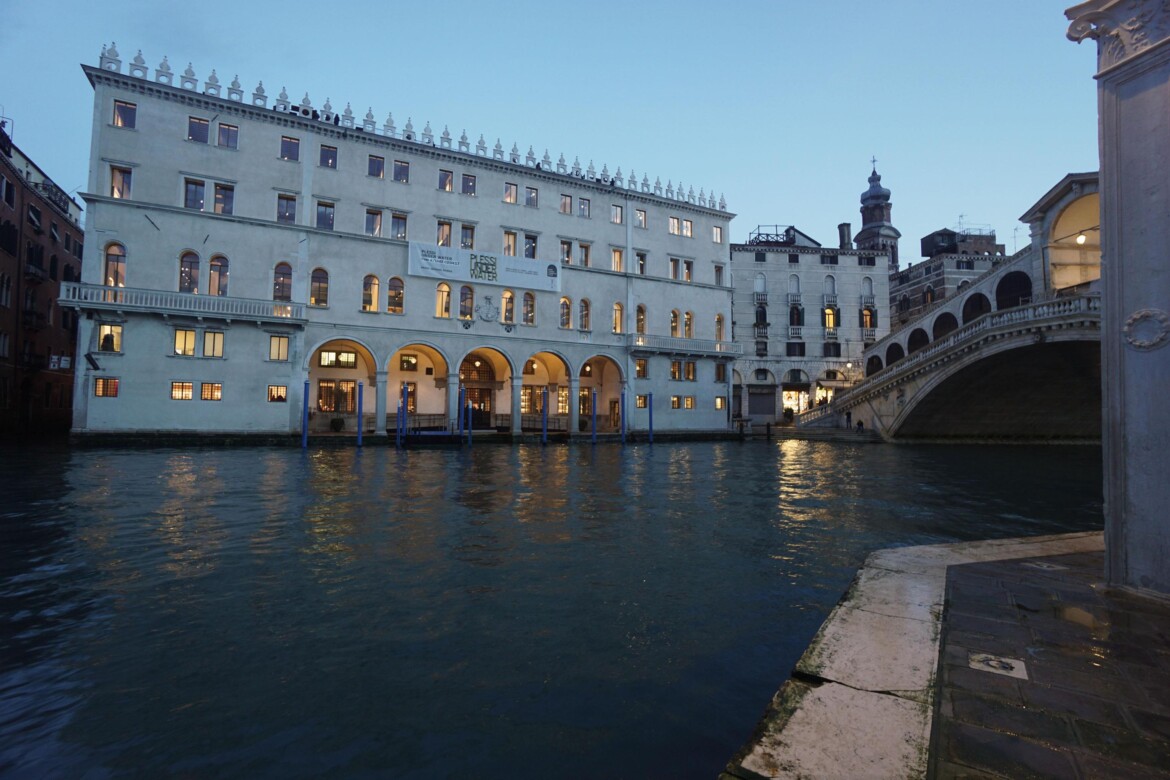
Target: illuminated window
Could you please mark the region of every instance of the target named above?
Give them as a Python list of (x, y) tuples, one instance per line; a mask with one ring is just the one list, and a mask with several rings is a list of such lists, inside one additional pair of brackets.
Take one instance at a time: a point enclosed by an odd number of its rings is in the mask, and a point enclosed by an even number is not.
[(170, 398), (173, 400), (193, 400), (193, 382), (171, 381), (171, 387)]
[(674, 395), (676, 396), (671, 396), (671, 409), (681, 409), (681, 396)]
[(321, 145), (320, 152), (319, 165), (322, 167), (337, 169), (337, 148), (333, 146)]
[(523, 299), (523, 324), (528, 325), (535, 325), (535, 295), (531, 292), (525, 292)]
[(209, 121), (195, 117), (189, 117), (188, 126), (188, 132), (187, 141), (207, 144), (209, 139)]
[(585, 198), (578, 198), (578, 217), (589, 218), (590, 216), (590, 201)]
[(683, 280), (689, 282), (693, 281), (693, 261), (689, 260), (685, 260), (683, 266)]
[(403, 314), (404, 310), (404, 283), (402, 279), (397, 277), (392, 277), (388, 282), (387, 312), (393, 314)]
[(560, 242), (560, 253), (561, 263), (565, 265), (571, 264), (572, 256), (572, 241), (562, 240)]
[(692, 237), (692, 221), (688, 219), (684, 219), (682, 222), (682, 235), (685, 237)]
[(445, 283), (438, 283), (436, 290), (435, 317), (446, 318), (450, 318), (450, 287)]
[(613, 248), (611, 251), (611, 270), (617, 272), (621, 272), (624, 270), (623, 255), (623, 249)]
[(461, 178), (461, 194), (473, 196), (476, 195), (476, 176), (464, 173)]
[(684, 408), (689, 410), (695, 408), (695, 396), (684, 396), (683, 400), (683, 404)]
[(723, 243), (723, 227), (717, 225), (712, 227), (712, 239), (714, 243)]
[(682, 380), (682, 361), (676, 360), (671, 361), (670, 378), (677, 381)]
[(131, 169), (122, 167), (113, 166), (111, 169), (111, 188), (110, 197), (117, 199), (129, 199), (131, 195), (132, 174)]
[(404, 214), (392, 213), (391, 238), (399, 240), (406, 240), (407, 236), (407, 216)]
[(368, 275), (363, 278), (361, 311), (372, 312), (378, 310), (379, 294), (379, 280), (377, 276), (373, 275)]
[(506, 182), (504, 185), (504, 193), (503, 198), (505, 203), (516, 204), (518, 201), (518, 188), (516, 184)]
[(283, 403), (287, 401), (287, 386), (279, 385), (268, 385), (268, 393), (267, 391), (268, 402), (273, 403)]
[(723, 396), (717, 396), (714, 400), (716, 410), (722, 410), (726, 408), (726, 398)]
[(123, 326), (115, 324), (99, 324), (99, 345), (98, 350), (102, 352), (121, 352), (121, 346)]
[(537, 255), (537, 236), (532, 234), (525, 234), (525, 242), (524, 257), (531, 259), (535, 259)]
[(437, 224), (437, 233), (436, 242), (438, 246), (447, 247), (451, 247), (451, 237), (452, 227), (450, 222), (440, 220)]
[(439, 170), (438, 188), (440, 191), (451, 192), (453, 191), (453, 172), (448, 170)]
[(222, 383), (201, 383), (201, 388), (200, 399), (206, 401), (217, 401), (222, 400)]
[(513, 231), (504, 231), (503, 238), (503, 255), (508, 256), (516, 256), (517, 244), (517, 234)]
[(393, 166), (393, 181), (403, 183), (409, 183), (409, 178), (410, 164), (406, 161), (395, 160)]
[(205, 198), (205, 183), (201, 180), (187, 178), (184, 184), (184, 207), (189, 209), (202, 210), (204, 206)]
[(181, 356), (193, 356), (195, 348), (195, 340), (196, 332), (192, 329), (176, 329), (174, 341), (174, 354)]
[(716, 315), (715, 320), (715, 341), (724, 341), (724, 319), (722, 315)]
[(278, 222), (289, 224), (295, 223), (296, 219), (296, 197), (292, 195), (286, 195), (282, 194), (278, 195), (277, 212), (276, 218)]
[(369, 155), (368, 160), (368, 169), (367, 174), (368, 176), (380, 179), (384, 178), (385, 168), (385, 161), (383, 157), (374, 155)]
[(299, 139), (287, 136), (282, 136), (280, 150), (280, 159), (291, 161), (299, 161)]
[(560, 299), (560, 327), (566, 329), (571, 327), (572, 318), (571, 320), (572, 309), (571, 300), (565, 296)]
[(680, 334), (680, 323), (679, 312), (676, 310), (672, 310), (670, 317), (670, 335), (677, 338)]
[(114, 100), (113, 126), (128, 129), (134, 129), (136, 126), (136, 104), (118, 100)]
[(644, 409), (648, 407), (648, 396), (644, 394), (640, 394), (635, 396), (635, 407), (640, 409)]
[(409, 353), (400, 355), (399, 367), (402, 372), (417, 372), (418, 368), (418, 358), (417, 354), (412, 354)]
[(838, 317), (837, 310), (832, 307), (825, 307), (822, 312), (823, 327), (828, 328), (834, 328), (838, 327)]
[(644, 229), (647, 228), (647, 212), (642, 209), (635, 209), (635, 227)]
[(270, 335), (270, 347), (269, 360), (272, 361), (284, 362), (288, 360), (289, 348), (289, 336)]
[(230, 124), (220, 123), (218, 129), (218, 146), (225, 148), (234, 149), (238, 149), (238, 127)]
[(459, 311), (459, 318), (467, 320), (472, 319), (474, 312), (474, 292), (473, 288), (467, 285), (463, 285), (460, 290)]
[(119, 379), (106, 377), (96, 377), (94, 381), (94, 395), (97, 397), (118, 397)]
[(616, 334), (622, 333), (624, 328), (624, 310), (622, 304), (619, 302), (615, 302), (613, 306), (612, 315), (612, 332)]
[(352, 413), (356, 410), (356, 380), (347, 380), (321, 379), (318, 383), (318, 396), (317, 409), (321, 412)]
[(534, 208), (538, 207), (538, 190), (534, 187), (526, 187), (526, 194), (525, 205)]
[(644, 358), (635, 359), (635, 378), (648, 378), (648, 360)]
[(569, 390), (567, 386), (560, 386), (557, 390), (557, 415), (569, 415)]
[(329, 281), (328, 273), (325, 269), (317, 268), (311, 273), (311, 279), (309, 305), (323, 307), (328, 305)]
[(688, 311), (684, 316), (684, 328), (683, 337), (689, 339), (694, 338), (693, 327), (693, 313)]
[(637, 334), (646, 334), (646, 308), (642, 305), (638, 305), (636, 308), (635, 328)]
[(317, 229), (334, 230), (334, 222), (335, 206), (332, 202), (318, 201), (317, 205), (316, 224)]
[(222, 358), (224, 350), (224, 333), (219, 331), (209, 331), (204, 331), (203, 357), (211, 357)]
[(461, 226), (461, 234), (460, 247), (463, 249), (474, 249), (475, 239), (475, 229), (474, 225), (469, 225), (465, 224)]
[(227, 215), (233, 214), (234, 208), (234, 187), (230, 185), (216, 183), (214, 186), (214, 213), (218, 214)]
[(322, 350), (319, 354), (319, 367), (325, 367), (353, 369), (356, 368), (356, 352), (352, 351)]
[(198, 293), (199, 268), (200, 264), (198, 256), (190, 252), (182, 254), (180, 259), (178, 291), (184, 293), (190, 293), (194, 294)]
[(273, 300), (287, 302), (292, 300), (291, 295), (292, 270), (290, 264), (281, 262), (274, 268), (273, 287)]

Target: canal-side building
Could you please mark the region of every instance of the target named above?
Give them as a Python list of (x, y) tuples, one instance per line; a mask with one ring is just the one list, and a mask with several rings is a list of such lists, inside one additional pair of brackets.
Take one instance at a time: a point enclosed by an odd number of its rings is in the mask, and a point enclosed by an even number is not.
[(69, 431), (73, 401), (73, 360), (75, 351), (76, 311), (57, 306), (61, 283), (73, 281), (80, 276), (82, 249), (81, 206), (69, 196), (12, 141), (6, 120), (0, 120), (0, 436), (60, 434)]
[(1005, 246), (997, 242), (995, 230), (985, 228), (963, 228), (952, 230), (944, 228), (936, 231), (921, 239), (922, 262), (909, 264), (904, 268), (891, 270), (890, 283), (890, 308), (893, 313), (891, 330), (895, 331), (916, 318), (938, 301), (953, 295), (964, 289), (974, 280), (1005, 261)]
[(727, 262), (731, 214), (714, 192), (572, 160), (458, 133), (384, 119), (302, 99), (221, 83), (214, 70), (200, 81), (190, 66), (177, 74), (165, 60), (151, 69), (140, 54), (125, 65), (113, 45), (103, 51), (99, 67), (82, 66), (94, 90), (85, 265), (80, 282), (65, 286), (62, 302), (82, 314), (78, 350), (86, 359), (75, 379), (75, 432), (292, 432), (301, 430), (303, 402), (308, 398), (309, 430), (356, 430), (359, 408), (366, 431), (391, 430), (403, 402), (412, 427), (453, 430), (464, 398), (476, 426), (515, 432), (540, 428), (547, 407), (550, 430), (585, 430), (596, 410), (598, 430), (630, 428), (692, 431), (727, 429), (730, 420), (731, 364), (740, 348), (731, 339), (731, 277)]
[(731, 245), (731, 264), (735, 339), (745, 348), (736, 363), (733, 381), (733, 414), (738, 418), (748, 418), (754, 424), (777, 422), (829, 400), (835, 392), (863, 378), (862, 351), (889, 332), (888, 287), (890, 256), (887, 249), (852, 249), (849, 224), (841, 224), (838, 247), (826, 247), (793, 226), (761, 226), (751, 232), (745, 242)]

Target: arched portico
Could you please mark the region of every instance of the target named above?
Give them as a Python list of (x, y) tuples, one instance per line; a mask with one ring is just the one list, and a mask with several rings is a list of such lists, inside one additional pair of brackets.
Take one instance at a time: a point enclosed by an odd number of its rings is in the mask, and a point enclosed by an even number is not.
[(543, 351), (530, 355), (525, 361), (521, 369), (519, 397), (520, 430), (542, 430), (544, 423), (544, 405), (547, 399), (547, 423), (549, 431), (569, 431), (573, 405), (571, 401), (578, 384), (571, 375), (567, 359), (553, 352)]
[(410, 343), (394, 351), (389, 358), (385, 369), (387, 393), (382, 405), (387, 427), (393, 429), (402, 399), (406, 399), (407, 428), (411, 430), (449, 430), (449, 418), (456, 402), (454, 389), (449, 384), (450, 364), (443, 352), (435, 346), (423, 343)]
[(338, 338), (325, 341), (306, 352), (305, 373), (309, 380), (309, 431), (314, 433), (335, 432), (357, 432), (359, 423), (357, 414), (360, 390), (364, 430), (375, 430), (378, 391), (377, 362), (368, 346), (356, 339)]
[[(597, 354), (584, 361), (577, 373), (579, 384), (577, 406), (579, 418), (578, 431), (591, 430), (591, 417), (594, 411), (593, 401), (596, 397), (597, 430), (611, 432), (621, 430), (621, 396), (625, 389), (625, 381), (618, 361), (607, 355)], [(627, 398), (625, 402), (630, 403), (632, 399)]]
[(519, 411), (519, 388), (513, 386), (514, 377), (518, 379), (510, 360), (503, 352), (491, 347), (479, 347), (468, 352), (461, 360), (458, 371), (458, 385), (464, 390), (464, 403), (469, 406), (472, 429), (490, 429), (503, 427), (518, 432), (519, 419), (514, 430), (512, 424), (513, 414)]

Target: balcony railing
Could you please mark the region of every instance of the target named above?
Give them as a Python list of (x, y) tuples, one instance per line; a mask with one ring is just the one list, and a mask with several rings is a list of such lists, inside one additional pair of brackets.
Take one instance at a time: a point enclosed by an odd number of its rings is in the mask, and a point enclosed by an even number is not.
[(834, 327), (826, 327), (825, 330), (824, 337), (826, 341), (838, 341), (838, 328)]
[(788, 335), (790, 339), (802, 339), (802, 334), (803, 326), (797, 326), (789, 325), (788, 328)]
[(824, 304), (827, 308), (829, 306), (836, 307), (838, 304), (838, 296), (835, 294), (824, 294), (823, 299)]
[(767, 304), (768, 300), (768, 292), (754, 292), (754, 303), (757, 305), (763, 304)]
[(862, 340), (866, 343), (872, 343), (876, 341), (876, 328), (862, 328)]
[(801, 293), (793, 293), (789, 292), (787, 297), (789, 305), (801, 305)]
[(758, 339), (767, 339), (769, 327), (767, 324), (757, 324), (753, 326), (754, 332), (754, 337)]
[(861, 295), (861, 305), (864, 307), (871, 307), (875, 305), (875, 296), (871, 295)]
[(305, 322), (305, 305), (300, 303), (218, 296), (201, 295), (177, 292), (75, 283), (61, 284), (60, 305), (79, 309), (131, 311), (155, 313), (280, 322)]
[(743, 345), (732, 342), (660, 336), (641, 334), (629, 334), (627, 345), (632, 351), (639, 351), (680, 354), (739, 356), (743, 353)]
[(46, 278), (46, 272), (43, 266), (32, 262), (26, 262), (25, 267), (25, 275), (27, 280), (31, 283), (38, 283), (43, 282)]

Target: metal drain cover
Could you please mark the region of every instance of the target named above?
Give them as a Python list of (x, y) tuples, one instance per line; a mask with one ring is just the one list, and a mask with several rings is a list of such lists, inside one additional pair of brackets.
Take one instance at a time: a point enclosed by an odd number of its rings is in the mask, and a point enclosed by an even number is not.
[(1028, 676), (1023, 660), (1003, 657), (984, 653), (969, 653), (969, 667), (976, 670), (985, 671), (1020, 679), (1027, 680)]

